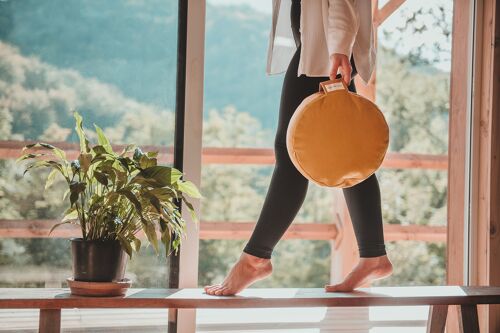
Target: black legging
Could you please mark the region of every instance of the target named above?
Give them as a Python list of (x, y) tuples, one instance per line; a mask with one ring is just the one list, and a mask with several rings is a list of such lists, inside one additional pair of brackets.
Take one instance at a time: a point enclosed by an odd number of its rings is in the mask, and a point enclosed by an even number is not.
[[(262, 210), (252, 235), (243, 252), (262, 258), (270, 258), (275, 246), (292, 222), (299, 210), (306, 196), (308, 181), (295, 167), (290, 160), (286, 146), (286, 132), (291, 116), (304, 98), (318, 91), (320, 82), (328, 80), (328, 77), (308, 77), (304, 75), (297, 76), (298, 65), (300, 56), (300, 36), (299, 32), (300, 12), (300, 0), (293, 0), (291, 14), (292, 30), (298, 46), (285, 75), (282, 90), (278, 126), (274, 144), (276, 163), (269, 188), (264, 202)], [(360, 257), (376, 257), (386, 254), (383, 233), (380, 191), (378, 182), (375, 173), (366, 180), (352, 187), (343, 189), (344, 194), (352, 222), (358, 245)], [(348, 86), (350, 91), (356, 92), (353, 79)], [(353, 78), (356, 72), (352, 56)]]

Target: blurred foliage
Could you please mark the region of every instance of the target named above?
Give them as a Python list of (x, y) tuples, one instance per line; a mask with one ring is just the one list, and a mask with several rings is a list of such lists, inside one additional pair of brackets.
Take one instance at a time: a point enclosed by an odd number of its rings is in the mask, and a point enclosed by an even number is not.
[[(175, 81), (176, 9), (160, 0), (150, 2), (113, 0), (104, 2), (67, 0), (9, 0), (0, 2), (0, 140), (18, 140), (73, 141), (71, 109), (76, 107), (89, 121), (99, 123), (112, 142), (122, 143), (173, 145)], [(438, 68), (439, 62), (449, 57), (451, 12), (448, 0), (417, 2), (417, 9), (403, 7), (398, 14), (408, 22), (382, 34), (378, 53), (377, 86), (377, 102), (389, 121), (391, 130), (390, 151), (446, 155), (448, 144), (449, 72)], [(266, 77), (264, 73), (269, 17), (243, 6), (207, 6), (204, 146), (245, 147), (271, 147), (277, 118), (282, 76)], [(209, 221), (255, 221), (258, 217), (272, 172), (272, 166), (205, 165), (202, 172), (202, 219)], [(384, 170), (377, 172), (381, 187), (384, 219), (386, 223), (444, 225), (446, 220), (447, 172), (432, 170)], [(45, 270), (64, 281), (71, 268), (67, 240), (39, 239), (1, 239), (0, 244), (0, 281), (5, 284), (8, 274), (17, 273), (20, 267), (27, 268), (16, 283), (20, 286), (43, 285)], [(60, 218), (62, 211), (62, 183), (53, 185), (61, 188), (60, 193), (43, 191), (43, 175), (32, 175), (22, 178), (22, 171), (10, 161), (0, 161), (0, 219)], [(285, 240), (279, 243), (273, 258), (275, 269), (273, 276), (255, 286), (296, 287), (321, 287), (329, 280), (330, 246), (326, 241)], [(443, 284), (445, 275), (445, 244), (402, 241), (388, 243), (388, 251), (395, 267), (395, 275), (379, 284), (392, 285)], [(240, 254), (245, 241), (205, 240), (200, 242), (199, 285), (220, 281)], [(150, 247), (129, 264), (128, 272), (138, 286), (165, 287), (167, 280), (166, 258), (154, 256)], [(333, 219), (331, 190), (310, 185), (306, 201), (296, 220), (302, 222), (327, 222)], [(410, 47), (406, 44), (409, 40), (418, 41)], [(43, 23), (46, 17), (51, 17), (51, 24)], [(87, 128), (90, 137), (96, 134)]]

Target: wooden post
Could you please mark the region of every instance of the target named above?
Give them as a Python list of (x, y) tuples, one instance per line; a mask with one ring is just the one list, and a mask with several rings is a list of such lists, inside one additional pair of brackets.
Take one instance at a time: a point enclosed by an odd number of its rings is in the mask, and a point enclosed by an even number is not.
[[(472, 236), (475, 250), (471, 253), (471, 259), (474, 264), (471, 270), (471, 282), (475, 285), (487, 285), (496, 286), (500, 285), (500, 268), (497, 260), (500, 255), (500, 208), (498, 204), (500, 200), (500, 100), (499, 94), (500, 88), (500, 52), (499, 48), (500, 34), (500, 5), (494, 0), (478, 1), (476, 13), (475, 28), (475, 38), (474, 89), (475, 93), (473, 99), (474, 115), (472, 124), (475, 144), (473, 148), (473, 167), (474, 171), (472, 204), (473, 208), (473, 231)], [(500, 307), (496, 305), (485, 305), (479, 307), (479, 323), (481, 327), (481, 332), (492, 333), (500, 331)]]
[(446, 321), (448, 310), (448, 305), (433, 305), (429, 307), (429, 313), (427, 327), (427, 333), (444, 333)]
[[(199, 187), (201, 179), (203, 102), (205, 20), (206, 0), (186, 0), (187, 12), (187, 19), (185, 73), (185, 91), (184, 106), (183, 150), (182, 157), (183, 173), (195, 184)], [(196, 224), (192, 220), (187, 207), (183, 207), (182, 216), (187, 220), (187, 237), (183, 240), (180, 252), (180, 259), (178, 275), (179, 288), (196, 288), (198, 284), (199, 231)], [(196, 329), (196, 313), (194, 309), (182, 309), (169, 312), (169, 322), (172, 328), (168, 330), (180, 333), (194, 333)], [(190, 200), (199, 216), (200, 208), (199, 200)]]
[[(469, 94), (471, 50), (470, 32), (471, 28), (471, 11), (473, 0), (454, 1), (453, 15), (451, 75), (450, 97), (448, 158), (449, 156), (448, 183), (447, 221), (448, 232), (447, 237), (447, 283), (451, 285), (462, 285), (467, 282), (465, 278), (464, 266), (465, 256), (464, 248), (467, 244), (465, 236), (465, 228), (468, 218), (465, 212), (468, 205), (468, 198), (466, 191), (468, 172), (466, 167), (467, 153), (467, 113), (469, 109)], [(454, 333), (458, 332), (457, 306), (450, 306), (449, 319), (447, 323), (447, 332)]]
[(460, 308), (460, 322), (459, 320), (460, 333), (480, 333), (479, 327), (477, 307), (473, 304), (469, 305), (461, 305)]
[(40, 309), (39, 320), (39, 333), (59, 333), (61, 326), (61, 309)]

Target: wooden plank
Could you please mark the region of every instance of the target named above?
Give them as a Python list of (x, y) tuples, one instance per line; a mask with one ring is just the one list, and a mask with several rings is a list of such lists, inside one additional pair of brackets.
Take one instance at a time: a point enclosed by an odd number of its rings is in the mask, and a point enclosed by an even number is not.
[(379, 26), (398, 9), (406, 0), (390, 0), (380, 9), (375, 10), (375, 14), (373, 22), (374, 27), (378, 27)]
[(448, 311), (448, 305), (433, 305), (429, 307), (429, 314), (427, 326), (427, 333), (444, 333), (445, 329), (446, 320)]
[[(179, 29), (185, 29), (185, 40), (181, 40), (178, 45), (180, 47), (185, 43), (186, 58), (185, 59), (184, 68), (177, 68), (185, 71), (185, 82), (177, 81), (178, 85), (183, 84), (182, 88), (185, 92), (184, 99), (176, 108), (182, 107), (185, 112), (184, 118), (180, 122), (183, 129), (183, 146), (175, 147), (181, 158), (179, 166), (189, 179), (199, 187), (201, 182), (203, 118), (205, 32), (206, 5), (205, 0), (178, 2), (184, 16), (179, 18)], [(199, 231), (195, 223), (188, 223), (186, 229), (187, 236), (180, 249), (179, 257), (170, 259), (169, 287), (198, 287)], [(168, 332), (194, 333), (196, 329), (196, 313), (190, 309), (172, 312), (169, 319)], [(187, 208), (183, 202), (182, 216), (188, 221), (192, 219)], [(196, 211), (200, 210), (200, 200), (191, 200)]]
[(477, 306), (473, 304), (460, 305), (460, 314), (459, 329), (460, 333), (480, 333), (478, 317)]
[[(270, 148), (228, 148), (204, 147), (202, 150), (202, 164), (240, 164), (271, 165), (275, 163), (274, 151)], [(401, 153), (388, 152), (382, 165), (383, 168), (407, 169), (405, 168), (431, 169), (446, 170), (448, 163), (448, 157), (444, 155)], [(15, 159), (19, 157), (22, 147), (27, 144), (33, 142), (25, 141), (0, 141), (0, 159)], [(143, 151), (159, 151), (159, 162), (168, 164), (172, 163), (172, 147), (150, 146), (143, 146)], [(63, 149), (67, 152), (68, 158), (73, 159), (77, 157), (78, 151), (78, 146), (73, 144), (64, 143), (51, 143)], [(113, 146), (116, 151), (123, 149), (124, 145)]]
[[(494, 16), (492, 19), (492, 25), (494, 28), (493, 38), (490, 45), (494, 47), (492, 85), (490, 91), (497, 92), (492, 94), (492, 114), (491, 143), (492, 141), (490, 172), (491, 176), (490, 201), (490, 211), (489, 242), (490, 246), (489, 251), (489, 273), (490, 285), (500, 286), (500, 266), (497, 259), (500, 258), (500, 205), (498, 204), (500, 201), (500, 94), (498, 93), (500, 90), (500, 5), (497, 1), (489, 0), (489, 4), (492, 5), (491, 9)], [(500, 305), (489, 305), (489, 321), (488, 326), (490, 332), (500, 332)]]
[[(254, 222), (202, 222), (200, 225), (200, 239), (248, 239), (253, 231), (255, 224)], [(329, 223), (294, 223), (289, 227), (282, 239), (297, 239), (320, 240), (329, 240), (334, 239), (337, 235), (337, 229), (336, 225)]]
[[(447, 240), (447, 283), (451, 285), (464, 285), (464, 241), (465, 209), (468, 205), (465, 192), (466, 182), (467, 122), (469, 73), (468, 72), (470, 60), (469, 53), (470, 49), (469, 32), (471, 27), (470, 16), (470, 9), (473, 0), (454, 1), (453, 12), (450, 88), (449, 135), (448, 156), (449, 160), (448, 181), (447, 222), (448, 229)], [(447, 332), (458, 332), (457, 307), (450, 307), (448, 316), (447, 327)]]
[[(48, 232), (53, 225), (59, 221), (55, 220), (0, 220), (0, 238), (62, 238), (81, 237), (80, 228), (75, 225), (66, 225), (54, 230), (49, 237)], [(406, 225), (384, 224), (384, 231), (385, 237), (387, 241), (412, 240), (434, 242), (444, 242), (446, 239), (446, 226)], [(254, 228), (255, 222), (229, 222), (225, 221), (215, 222), (208, 222), (202, 221), (200, 224), (200, 239), (248, 239)], [(287, 239), (330, 240), (336, 239), (338, 233), (338, 228), (336, 224), (332, 223), (293, 223), (282, 238)], [(137, 236), (142, 239), (147, 238), (141, 231)], [(344, 218), (349, 215), (343, 214)]]
[(384, 224), (384, 237), (387, 241), (408, 240), (420, 241), (435, 242), (446, 242), (447, 227), (445, 226), (414, 225), (406, 225), (388, 224)]
[(125, 296), (111, 297), (92, 297), (72, 296), (67, 288), (12, 288), (0, 289), (0, 308), (38, 308), (42, 309), (69, 308), (75, 307), (80, 308), (246, 308), (291, 307), (380, 306), (427, 305), (435, 305), (456, 304), (460, 305), (475, 304), (500, 304), (500, 287), (471, 287), (449, 286), (433, 286), (431, 287), (385, 287), (361, 288), (351, 293), (326, 293), (323, 288), (250, 288), (245, 290), (237, 296), (230, 297), (206, 295), (202, 288), (172, 289), (130, 289)]
[(448, 166), (448, 157), (445, 155), (417, 154), (403, 153), (387, 153), (386, 157), (382, 164), (382, 168), (403, 169), (426, 169), (447, 170)]
[[(472, 152), (473, 157), (472, 202), (472, 230), (471, 234), (473, 247), (471, 253), (471, 284), (480, 285), (500, 285), (500, 271), (497, 258), (500, 254), (500, 237), (498, 232), (500, 225), (500, 214), (499, 210), (500, 190), (499, 176), (500, 168), (499, 162), (500, 150), (499, 116), (500, 66), (500, 59), (499, 42), (500, 38), (499, 15), (499, 6), (495, 0), (487, 0), (477, 2), (475, 22), (474, 77), (473, 85), (474, 93), (472, 101), (474, 110), (472, 123), (474, 144)], [(500, 306), (485, 306), (479, 308), (478, 316), (481, 332), (500, 332)]]
[[(21, 151), (24, 146), (28, 144), (34, 143), (37, 141), (20, 141), (8, 140), (6, 141), (0, 141), (0, 159), (17, 159), (22, 154)], [(159, 159), (161, 163), (166, 163), (171, 164), (173, 161), (173, 147), (146, 145), (140, 146), (143, 151), (159, 151)], [(65, 151), (68, 159), (77, 159), (79, 152), (79, 145), (74, 143), (64, 142), (47, 142)], [(125, 145), (113, 145), (113, 149), (118, 152), (127, 146)], [(32, 152), (40, 151), (42, 149), (36, 148), (28, 150)]]
[(61, 329), (61, 309), (40, 309), (39, 322), (39, 333), (59, 333)]

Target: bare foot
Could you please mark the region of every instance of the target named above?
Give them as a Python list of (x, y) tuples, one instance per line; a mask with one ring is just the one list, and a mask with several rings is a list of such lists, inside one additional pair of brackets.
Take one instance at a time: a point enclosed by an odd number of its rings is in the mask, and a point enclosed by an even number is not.
[(372, 258), (361, 258), (357, 265), (347, 276), (341, 283), (332, 285), (326, 285), (324, 289), (328, 292), (348, 292), (373, 281), (387, 277), (393, 273), (392, 264), (386, 255)]
[(233, 267), (224, 281), (220, 284), (209, 286), (205, 286), (204, 289), (207, 294), (221, 296), (235, 295), (253, 283), (266, 277), (272, 273), (272, 267), (271, 260), (256, 257), (246, 253), (242, 253), (237, 263)]

